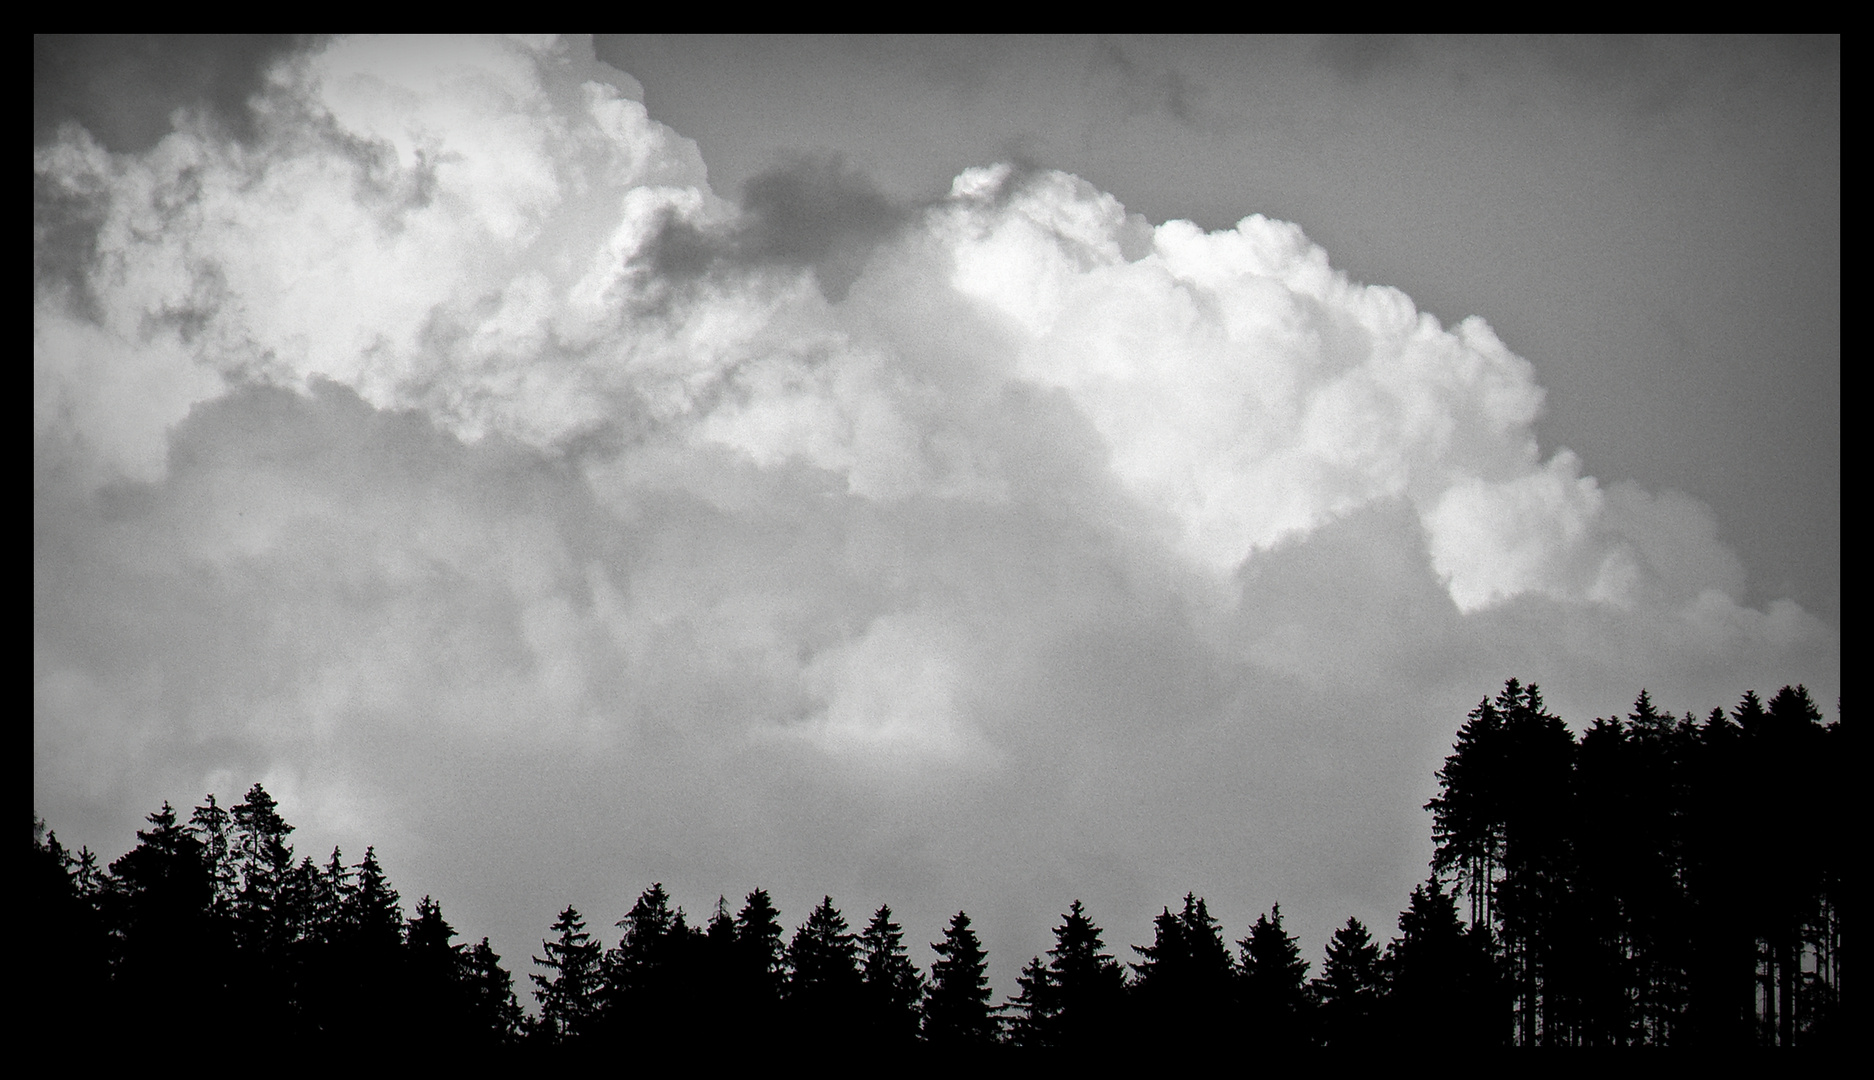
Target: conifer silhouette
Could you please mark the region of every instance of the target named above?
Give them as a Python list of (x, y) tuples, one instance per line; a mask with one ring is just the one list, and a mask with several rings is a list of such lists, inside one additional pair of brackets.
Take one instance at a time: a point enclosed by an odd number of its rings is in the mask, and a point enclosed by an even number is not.
[(597, 1015), (601, 988), (601, 947), (591, 938), (578, 911), (570, 905), (560, 913), (552, 927), (558, 938), (542, 942), (545, 957), (533, 957), (534, 964), (548, 969), (549, 975), (534, 974), (530, 976), (536, 987), (535, 994), (540, 1006), (540, 1036), (549, 1043), (563, 1043), (586, 1034), (592, 1029)]
[(1330, 1051), (1353, 1050), (1375, 1044), (1379, 1034), (1377, 1027), (1379, 1009), (1385, 988), (1380, 963), (1380, 951), (1366, 927), (1351, 916), (1345, 925), (1336, 930), (1327, 946), (1320, 976), (1313, 983), (1313, 995), (1319, 1004), (1320, 1016), (1317, 1028), (1321, 1044)]
[(919, 1040), (947, 1054), (995, 1047), (1004, 1012), (1010, 1041), (1027, 1052), (1082, 1059), (1122, 1038), (1128, 1051), (1180, 1053), (1238, 1038), (1266, 1054), (1313, 1042), (1333, 1050), (1382, 1046), (1442, 1054), (1499, 1046), (1827, 1046), (1853, 1038), (1842, 974), (1847, 879), (1859, 869), (1845, 833), (1855, 748), (1839, 719), (1827, 725), (1803, 686), (1783, 686), (1767, 703), (1748, 690), (1734, 709), (1676, 718), (1642, 690), (1624, 717), (1597, 718), (1578, 739), (1544, 705), (1537, 687), (1512, 680), (1468, 715), (1436, 779), (1433, 875), (1413, 891), (1383, 954), (1357, 919), (1336, 930), (1314, 981), (1278, 906), (1256, 919), (1233, 959), (1204, 900), (1188, 892), (1178, 912), (1163, 908), (1127, 979), (1078, 899), (1054, 926), (1055, 946), (1025, 964), (1008, 1005), (991, 1009), (985, 954), (965, 912), (950, 920), (926, 986), (884, 904), (857, 936), (827, 896), (784, 945), (779, 914), (765, 890), (755, 889), (735, 916), (720, 898), (705, 929), (692, 929), (659, 882), (643, 892), (621, 921), (618, 947), (605, 952), (571, 905), (560, 912), (531, 977), (540, 1018), (527, 1020), (488, 938), (465, 948), (434, 898), (425, 895), (408, 919), (373, 847), (353, 866), (336, 847), (326, 861), (293, 858), (290, 826), (261, 784), (226, 811), (212, 795), (184, 822), (169, 802), (150, 814), (134, 848), (103, 868), (89, 850), (71, 853), (37, 817), (27, 874), (28, 960), (52, 1007), (39, 1030), (63, 1038), (99, 1022), (171, 1051), (194, 1046), (195, 1032), (149, 1004), (173, 998), (212, 1020), (224, 1048), (242, 1053), (287, 1041), (326, 1050), (367, 1045), (426, 1050), (512, 1046), (514, 1054), (607, 1053), (653, 1044), (741, 1046), (747, 1053), (849, 1047), (880, 1061)]
[(916, 1036), (921, 1020), (920, 1008), (925, 994), (925, 979), (907, 955), (902, 929), (893, 919), (889, 905), (880, 905), (858, 939), (862, 960), (863, 1009), (861, 1014), (874, 1042), (890, 1044), (907, 1042)]
[(1267, 915), (1259, 916), (1248, 935), (1239, 942), (1242, 997), (1250, 1030), (1272, 1050), (1289, 1051), (1303, 1049), (1312, 1042), (1312, 1002), (1305, 977), (1309, 964), (1302, 958), (1299, 942), (1283, 930), (1279, 903)]
[(983, 1048), (993, 1043), (999, 1029), (990, 1007), (991, 992), (987, 978), (986, 955), (966, 913), (959, 911), (946, 928), (943, 941), (930, 946), (938, 958), (932, 965), (930, 989), (924, 1006), (923, 1033), (933, 1045), (949, 1049)]

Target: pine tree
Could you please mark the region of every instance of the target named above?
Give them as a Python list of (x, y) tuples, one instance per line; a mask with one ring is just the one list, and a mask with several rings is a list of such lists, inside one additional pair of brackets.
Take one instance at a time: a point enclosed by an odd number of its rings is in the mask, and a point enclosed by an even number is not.
[(689, 931), (681, 910), (671, 906), (669, 895), (660, 883), (655, 883), (639, 896), (626, 916), (614, 924), (624, 932), (618, 946), (605, 954), (605, 980), (614, 1005), (622, 1008), (629, 1007), (625, 999), (651, 995), (661, 989), (660, 982), (675, 959), (674, 954)]
[(1314, 996), (1320, 1005), (1321, 1023), (1319, 1028), (1323, 1045), (1330, 1050), (1349, 1050), (1377, 1043), (1377, 1015), (1384, 989), (1380, 963), (1380, 951), (1366, 927), (1351, 916), (1345, 925), (1335, 932), (1327, 947), (1321, 974), (1313, 983)]
[(1025, 965), (1017, 977), (1018, 991), (1005, 1007), (1009, 1015), (1006, 1025), (1007, 1036), (1011, 1044), (1026, 1050), (1053, 1050), (1056, 1046), (1056, 1027), (1059, 1009), (1053, 974), (1040, 956), (1035, 956)]
[(459, 1046), (470, 1030), (469, 994), (466, 985), (467, 957), (462, 946), (451, 943), (457, 932), (443, 917), (439, 904), (426, 895), (417, 903), (416, 912), (405, 927), (407, 1003), (399, 1010), (401, 1026), (408, 1032), (410, 1044), (438, 1050)]
[(348, 936), (350, 928), (347, 921), (355, 911), (353, 896), (356, 891), (353, 869), (344, 863), (341, 849), (335, 846), (320, 875), (320, 883), (313, 893), (314, 905), (312, 914), (315, 934), (319, 939), (329, 943)]
[(1821, 916), (1825, 851), (1825, 791), (1817, 781), (1825, 740), (1820, 713), (1805, 687), (1784, 685), (1766, 707), (1760, 735), (1754, 740), (1767, 845), (1761, 867), (1769, 868), (1763, 884), (1760, 937), (1763, 943), (1765, 998), (1775, 1011), (1765, 1018), (1766, 1040), (1785, 1047), (1802, 1043), (1815, 1010), (1807, 998), (1809, 980), (1804, 973), (1804, 942)]
[(857, 940), (828, 895), (797, 931), (788, 948), (787, 956), (789, 971), (788, 995), (800, 1009), (845, 1018), (856, 1001), (862, 978), (857, 962)]
[(734, 988), (737, 980), (739, 955), (734, 918), (729, 912), (726, 897), (720, 897), (695, 949), (696, 982), (705, 996), (714, 999), (718, 1008), (734, 995)]
[(1457, 914), (1455, 896), (1445, 893), (1436, 874), (1413, 891), (1407, 909), (1399, 915), (1400, 936), (1390, 943), (1381, 964), (1389, 987), (1385, 1007), (1390, 1041), (1406, 1048), (1433, 1049), (1474, 1048), (1500, 1045), (1509, 1031), (1505, 999), (1485, 928), (1465, 929)]
[(699, 1008), (705, 991), (699, 981), (703, 973), (696, 968), (697, 942), (682, 909), (673, 906), (662, 883), (655, 883), (638, 897), (629, 913), (615, 925), (624, 931), (618, 946), (604, 954), (604, 1024), (619, 1038), (632, 1038), (643, 1032), (669, 1038), (689, 1022), (689, 1014)]
[(201, 843), (178, 822), (174, 808), (168, 802), (148, 817), (149, 829), (137, 831), (138, 846), (112, 863), (103, 908), (116, 945), (116, 980), (120, 998), (130, 1010), (125, 1019), (144, 1028), (143, 1037), (180, 1050), (184, 1036), (142, 1005), (153, 999), (215, 1001), (221, 988), (213, 932), (214, 885)]
[(460, 963), (462, 946), (451, 944), (457, 932), (443, 917), (439, 904), (426, 894), (417, 904), (415, 915), (411, 917), (405, 929), (405, 944), (418, 966), (428, 967), (438, 975), (445, 973), (452, 980)]
[(1187, 892), (1180, 914), (1164, 909), (1154, 922), (1155, 936), (1152, 946), (1133, 946), (1144, 960), (1132, 965), (1136, 975), (1134, 991), (1146, 1029), (1170, 1048), (1194, 1045), (1196, 1040), (1210, 1039), (1229, 1025), (1235, 1006), (1236, 968), (1222, 939), (1221, 926), (1209, 914), (1205, 900)]
[(1126, 984), (1122, 967), (1104, 948), (1101, 929), (1088, 916), (1077, 898), (1062, 917), (1063, 922), (1054, 928), (1056, 944), (1049, 952), (1049, 967), (1056, 995), (1055, 1040), (1060, 1047), (1075, 1052), (1091, 1051), (1118, 1020), (1123, 1007)]
[(1241, 953), (1241, 979), (1244, 1003), (1252, 1031), (1260, 1032), (1264, 1044), (1275, 1050), (1297, 1050), (1311, 1043), (1311, 1005), (1305, 976), (1309, 965), (1302, 957), (1298, 941), (1283, 930), (1278, 903), (1267, 916), (1259, 916), (1246, 938), (1238, 942)]
[(785, 981), (785, 948), (779, 914), (765, 889), (757, 889), (747, 895), (743, 908), (735, 918), (736, 940), (744, 968), (767, 998), (778, 1001)]
[(994, 1043), (998, 1028), (989, 1004), (991, 994), (986, 973), (986, 956), (965, 912), (959, 912), (952, 919), (942, 942), (930, 944), (938, 958), (932, 965), (930, 990), (925, 1004), (923, 1032), (931, 1044), (951, 1049), (980, 1048)]
[(338, 850), (333, 850), (333, 864), (322, 870), (306, 861), (303, 872), (286, 876), (276, 897), (275, 923), (283, 929), (304, 928), (292, 938), (301, 944), (287, 955), (293, 964), (286, 973), (303, 987), (316, 1025), (333, 1042), (382, 1039), (411, 1033), (398, 1018), (411, 992), (405, 944), (405, 920), (398, 897), (372, 848), (368, 847), (362, 861), (349, 868), (343, 867)]
[(921, 1004), (925, 991), (925, 979), (907, 955), (901, 927), (894, 921), (889, 906), (881, 905), (860, 936), (859, 945), (862, 956), (862, 976), (865, 1004), (863, 1013), (875, 1041), (896, 1042), (911, 1040), (918, 1030)]
[(531, 974), (541, 1011), (538, 1033), (550, 1043), (566, 1042), (586, 1034), (591, 1027), (597, 1013), (601, 981), (601, 946), (593, 941), (576, 909), (570, 905), (560, 913), (551, 929), (558, 935), (557, 940), (543, 941), (544, 958), (536, 956), (532, 962), (549, 970), (550, 975)]
[(743, 1042), (752, 1045), (769, 1045), (783, 1033), (780, 1010), (786, 975), (783, 931), (778, 912), (766, 891), (759, 888), (748, 894), (735, 919), (735, 963), (723, 996), (726, 1014), (736, 1018)]
[(1737, 708), (1733, 710), (1731, 720), (1745, 737), (1758, 737), (1765, 731), (1767, 722), (1767, 713), (1759, 696), (1755, 690), (1747, 690)]
[(201, 843), (178, 823), (174, 808), (167, 802), (146, 818), (152, 828), (137, 831), (138, 846), (111, 864), (110, 877), (120, 912), (117, 924), (124, 937), (134, 946), (166, 949), (182, 936), (199, 936), (213, 908), (213, 886)]
[[(1577, 819), (1573, 830), (1574, 858), (1571, 905), (1576, 931), (1572, 940), (1577, 1041), (1584, 1045), (1626, 1045), (1639, 1034), (1636, 1008), (1640, 946), (1635, 937), (1635, 873), (1647, 855), (1653, 829), (1639, 788), (1649, 781), (1640, 774), (1640, 735), (1617, 718), (1598, 718), (1580, 741), (1576, 767)], [(1658, 717), (1643, 694), (1637, 708), (1647, 731), (1658, 732)]]
[(471, 1043), (503, 1045), (513, 1042), (519, 1035), (524, 1017), (514, 992), (511, 975), (500, 964), (501, 957), (492, 950), (488, 938), (484, 938), (468, 951), (464, 960), (464, 980), (468, 1001), (467, 1009)]
[(232, 836), (233, 820), (228, 811), (218, 805), (216, 797), (211, 793), (206, 796), (205, 804), (194, 808), (190, 821), (190, 831), (203, 846), (204, 856), (214, 887), (214, 907), (218, 917), (231, 917), (239, 876)]
[(110, 1001), (107, 935), (95, 904), (97, 893), (95, 858), (86, 851), (74, 857), (35, 814), (33, 852), (24, 875), (17, 879), (23, 886), (24, 971), (30, 973), (40, 1002), (33, 1021), (34, 1038), (52, 1046), (65, 1045), (99, 1020), (98, 1012)]
[[(1433, 834), (1436, 847), (1432, 865), (1435, 872), (1457, 874), (1459, 894), (1469, 897), (1472, 924), (1494, 924), (1493, 902), (1499, 872), (1504, 864), (1505, 785), (1512, 781), (1501, 764), (1505, 748), (1503, 717), (1487, 697), (1473, 710), (1459, 730), (1452, 751), (1436, 775), (1441, 791), (1424, 807), (1434, 815)], [(1513, 678), (1507, 686), (1520, 698), (1520, 684)]]
[(241, 878), (234, 905), (242, 932), (243, 945), (250, 953), (250, 964), (263, 972), (279, 963), (288, 937), (280, 895), (294, 862), (294, 853), (286, 838), (295, 830), (279, 813), (275, 799), (258, 783), (253, 784), (242, 801), (229, 811), (234, 833), (233, 856)]
[(1569, 1045), (1575, 1042), (1579, 986), (1582, 928), (1571, 901), (1570, 884), (1574, 874), (1570, 836), (1576, 816), (1574, 793), (1575, 739), (1560, 718), (1546, 712), (1538, 687), (1510, 680), (1493, 705), (1502, 719), (1503, 752), (1494, 763), (1501, 773), (1491, 786), (1500, 791), (1503, 874), (1495, 890), (1496, 935), (1504, 946), (1515, 991), (1519, 1042), (1524, 1045)]
[(397, 892), (391, 885), (376, 857), (374, 847), (367, 847), (366, 854), (356, 868), (356, 884), (349, 897), (344, 920), (356, 946), (361, 952), (360, 960), (386, 962), (396, 955), (402, 942), (403, 917)]
[(1083, 1054), (1100, 1047), (1121, 1016), (1126, 988), (1124, 973), (1115, 959), (1104, 951), (1101, 930), (1087, 915), (1081, 902), (1075, 899), (1054, 930), (1056, 942), (1044, 964), (1037, 956), (1018, 980), (1020, 991), (1011, 1003), (1014, 1014), (1010, 1032), (1017, 1045)]

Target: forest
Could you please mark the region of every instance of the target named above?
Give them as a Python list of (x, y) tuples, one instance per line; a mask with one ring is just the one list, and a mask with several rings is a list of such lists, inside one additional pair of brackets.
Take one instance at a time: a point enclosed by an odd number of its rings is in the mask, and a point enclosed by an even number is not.
[(324, 862), (294, 853), (291, 826), (259, 783), (228, 808), (211, 795), (185, 817), (167, 803), (150, 815), (132, 850), (104, 866), (90, 850), (68, 851), (35, 813), (24, 970), (42, 1010), (36, 1030), (55, 1039), (128, 1038), (147, 1048), (375, 1049), (538, 1058), (621, 1053), (657, 1044), (716, 1057), (794, 1049), (1002, 1056), (1176, 1052), (1206, 1043), (1280, 1053), (1508, 1047), (1801, 1047), (1846, 1042), (1851, 1011), (1843, 984), (1848, 743), (1799, 685), (1701, 717), (1659, 712), (1643, 690), (1625, 718), (1599, 718), (1579, 736), (1546, 709), (1538, 687), (1511, 680), (1464, 719), (1428, 806), (1436, 855), (1384, 943), (1353, 917), (1333, 934), (1315, 970), (1274, 906), (1233, 942), (1195, 894), (1162, 908), (1149, 943), (1116, 949), (1078, 900), (1060, 915), (1052, 947), (1023, 966), (1015, 991), (996, 1000), (983, 947), (964, 911), (942, 926), (929, 972), (909, 959), (905, 930), (882, 905), (857, 928), (825, 897), (792, 933), (764, 889), (693, 920), (652, 883), (615, 924), (616, 942), (568, 905), (522, 965), (535, 1010), (523, 1010), (513, 970), (486, 940), (460, 943), (436, 900), (423, 896), (408, 913), (372, 848), (353, 864), (336, 848)]

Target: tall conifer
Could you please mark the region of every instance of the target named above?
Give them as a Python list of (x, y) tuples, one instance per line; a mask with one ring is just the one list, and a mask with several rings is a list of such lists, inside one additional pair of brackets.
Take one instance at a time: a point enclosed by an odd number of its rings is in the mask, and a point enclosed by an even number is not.
[(588, 1034), (597, 1015), (601, 985), (601, 947), (586, 930), (584, 922), (577, 910), (570, 905), (560, 913), (552, 927), (557, 939), (543, 941), (544, 957), (533, 957), (533, 963), (549, 970), (549, 975), (531, 974), (540, 1006), (540, 1034), (550, 1043), (561, 1043)]
[(943, 942), (930, 944), (938, 959), (932, 963), (930, 989), (925, 1005), (923, 1032), (932, 1044), (949, 1048), (981, 1048), (994, 1042), (998, 1027), (989, 1004), (991, 993), (987, 978), (986, 955), (966, 913), (958, 911), (946, 929)]

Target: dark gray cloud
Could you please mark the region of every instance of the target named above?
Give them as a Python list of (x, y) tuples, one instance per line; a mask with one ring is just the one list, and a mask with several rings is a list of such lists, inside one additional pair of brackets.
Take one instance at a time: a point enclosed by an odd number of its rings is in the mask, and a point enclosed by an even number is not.
[(1407, 35), (1389, 34), (1335, 34), (1324, 36), (1314, 44), (1314, 56), (1329, 66), (1342, 78), (1350, 82), (1361, 82), (1384, 68), (1409, 66), (1416, 58)]
[(830, 300), (842, 300), (873, 250), (915, 219), (923, 208), (889, 199), (863, 174), (833, 155), (801, 155), (790, 158), (751, 178), (744, 186), (739, 203), (741, 212), (733, 221), (714, 229), (696, 226), (675, 215), (667, 215), (657, 236), (645, 246), (652, 271), (661, 277), (694, 278), (715, 269), (762, 267), (811, 267)]
[(1096, 72), (1113, 74), (1118, 77), (1124, 97), (1133, 111), (1159, 114), (1186, 126), (1197, 126), (1201, 120), (1199, 103), (1204, 93), (1203, 86), (1172, 64), (1147, 64), (1134, 58), (1123, 43), (1109, 38), (1101, 38), (1093, 48), (1093, 64)]
[(33, 45), (34, 144), (50, 142), (62, 123), (78, 123), (112, 151), (133, 152), (147, 150), (170, 131), (172, 115), (178, 108), (202, 116), (242, 139), (254, 134), (248, 100), (263, 88), (267, 69), (276, 59), (305, 44), (305, 38), (291, 35), (209, 35), (35, 34)]

